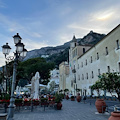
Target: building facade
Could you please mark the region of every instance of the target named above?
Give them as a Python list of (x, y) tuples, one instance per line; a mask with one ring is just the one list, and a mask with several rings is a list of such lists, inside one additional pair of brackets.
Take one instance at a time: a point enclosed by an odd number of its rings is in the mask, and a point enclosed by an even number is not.
[(68, 62), (62, 62), (59, 66), (59, 90), (62, 90), (63, 91), (67, 88), (68, 89), (66, 85), (66, 78), (68, 77), (69, 73), (69, 67)]
[[(120, 72), (120, 46), (119, 48), (120, 40), (120, 25), (118, 25), (118, 26), (106, 35), (106, 37), (105, 37), (90, 49), (88, 51), (78, 58), (78, 63), (76, 63), (77, 81), (78, 88), (82, 89), (81, 90), (81, 94), (83, 95), (87, 95), (92, 93), (91, 92), (90, 86), (94, 84), (98, 79), (98, 76), (103, 73), (110, 72)], [(81, 66), (79, 68), (79, 70), (77, 66)], [(96, 94), (94, 90), (94, 93), (96, 96), (97, 92)], [(100, 94), (104, 94), (103, 92)]]
[[(111, 31), (101, 40), (96, 44), (93, 46), (80, 46), (75, 39), (75, 37), (73, 37), (73, 41), (71, 43), (69, 53), (69, 68), (70, 68), (68, 77), (66, 77), (66, 88), (67, 88), (72, 92), (76, 95), (76, 89), (80, 89), (81, 91), (80, 90), (81, 95), (91, 95), (92, 92), (91, 91), (90, 86), (94, 84), (98, 79), (98, 76), (103, 73), (110, 72), (120, 72), (120, 25), (119, 25)], [(101, 92), (101, 95), (105, 94), (103, 93), (105, 92)], [(94, 94), (97, 95), (97, 94), (94, 90)], [(109, 95), (109, 93), (106, 94)]]
[(55, 69), (51, 71), (50, 72), (51, 78), (50, 76), (50, 81), (47, 86), (48, 89), (50, 89), (50, 86), (51, 82), (55, 81), (54, 82), (55, 84), (54, 88), (54, 92), (60, 91), (59, 90), (59, 70), (57, 69)]

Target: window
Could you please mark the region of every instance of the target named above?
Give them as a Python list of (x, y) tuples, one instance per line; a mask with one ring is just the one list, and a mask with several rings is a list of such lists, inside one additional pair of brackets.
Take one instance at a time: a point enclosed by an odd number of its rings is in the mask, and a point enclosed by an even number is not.
[(84, 75), (82, 73), (82, 80), (84, 80)]
[(92, 55), (91, 57), (91, 64), (92, 62)]
[(80, 80), (80, 75), (78, 75), (78, 80)]
[(119, 74), (120, 72), (120, 62), (119, 64)]
[(99, 59), (99, 55), (97, 51), (97, 61)]
[(74, 64), (74, 68), (75, 70), (75, 66)]
[(118, 50), (119, 48), (119, 40), (116, 40), (117, 48)]
[(86, 79), (88, 79), (88, 73), (86, 73)]
[(108, 70), (109, 73), (110, 71), (110, 66), (107, 66)]
[(77, 88), (77, 83), (76, 85), (76, 90)]
[(77, 48), (75, 51), (75, 56), (77, 56)]
[(73, 81), (71, 81), (71, 87), (73, 87)]
[(78, 65), (78, 70), (79, 68), (79, 63)]
[(94, 78), (94, 75), (92, 70), (92, 78)]
[(74, 83), (76, 83), (76, 74), (74, 74)]
[(108, 47), (106, 47), (106, 55), (108, 55)]
[(87, 58), (86, 60), (86, 66), (87, 64)]
[(100, 75), (100, 69), (98, 69), (98, 75)]
[(74, 85), (74, 91), (75, 89), (75, 83)]
[(83, 55), (85, 52), (85, 48), (83, 48)]
[(81, 62), (81, 67), (83, 67), (83, 62)]
[(75, 45), (76, 47), (76, 42)]

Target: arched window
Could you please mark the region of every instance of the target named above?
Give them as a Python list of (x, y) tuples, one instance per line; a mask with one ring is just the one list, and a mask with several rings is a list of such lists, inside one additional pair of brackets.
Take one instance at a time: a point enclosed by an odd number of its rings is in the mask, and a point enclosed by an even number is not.
[(85, 48), (83, 48), (83, 55), (85, 52)]

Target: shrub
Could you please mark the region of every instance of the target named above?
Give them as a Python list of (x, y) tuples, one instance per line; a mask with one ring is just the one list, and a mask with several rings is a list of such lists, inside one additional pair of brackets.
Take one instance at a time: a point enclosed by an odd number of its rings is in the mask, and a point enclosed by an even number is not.
[(55, 101), (56, 103), (60, 103), (62, 100), (62, 99), (61, 95), (56, 93), (55, 97)]

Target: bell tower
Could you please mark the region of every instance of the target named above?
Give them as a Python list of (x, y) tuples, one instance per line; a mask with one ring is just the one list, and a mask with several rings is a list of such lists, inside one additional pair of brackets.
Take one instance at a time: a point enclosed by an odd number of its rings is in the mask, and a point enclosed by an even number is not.
[(70, 48), (73, 48), (77, 46), (78, 45), (77, 40), (75, 36), (76, 35), (74, 35), (72, 40), (70, 44)]

